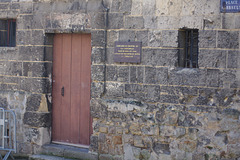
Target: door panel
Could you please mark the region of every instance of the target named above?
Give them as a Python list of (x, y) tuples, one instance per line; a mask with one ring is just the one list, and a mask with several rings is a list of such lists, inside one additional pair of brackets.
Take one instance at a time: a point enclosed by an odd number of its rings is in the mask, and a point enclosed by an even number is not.
[(91, 64), (91, 36), (88, 34), (57, 34), (54, 38), (53, 82), (53, 117), (52, 136), (52, 140), (58, 142), (77, 144), (89, 145), (90, 141), (89, 142), (91, 131), (90, 102), (90, 86)]

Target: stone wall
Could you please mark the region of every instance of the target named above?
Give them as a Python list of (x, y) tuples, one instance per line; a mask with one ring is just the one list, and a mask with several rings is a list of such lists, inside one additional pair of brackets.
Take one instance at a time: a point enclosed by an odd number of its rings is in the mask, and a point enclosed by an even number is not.
[[(240, 157), (239, 147), (240, 127), (239, 119), (240, 113), (239, 94), (240, 75), (239, 66), (239, 28), (238, 24), (240, 13), (220, 13), (220, 1), (209, 1), (205, 0), (197, 1), (162, 0), (133, 0), (129, 1), (119, 0), (114, 0), (108, 2), (109, 12), (109, 22), (107, 36), (106, 76), (104, 80), (105, 66), (104, 60), (97, 59), (92, 66), (92, 98), (91, 102), (94, 132), (92, 139), (92, 149), (100, 154), (100, 159), (206, 159), (228, 159)], [(179, 39), (179, 32), (180, 28), (188, 28), (199, 29), (199, 68), (194, 69), (178, 67)], [(129, 41), (142, 41), (142, 59), (140, 64), (118, 63), (113, 62), (114, 41)], [(101, 47), (93, 47), (93, 53), (102, 53)]]
[[(0, 5), (0, 19), (13, 18), (17, 20), (17, 47), (1, 47), (0, 71), (1, 79), (0, 103), (5, 107), (16, 110), (18, 124), (17, 129), (18, 153), (32, 154), (40, 151), (41, 145), (51, 142), (51, 91), (52, 69), (52, 40), (54, 33), (91, 33), (92, 39), (92, 63), (91, 112), (93, 119), (93, 134), (91, 138), (90, 151), (98, 153), (100, 159), (215, 159), (228, 159), (240, 157), (240, 107), (239, 91), (240, 77), (240, 58), (239, 49), (240, 13), (220, 13), (220, 1), (201, 0), (197, 1), (185, 0), (104, 0), (104, 5), (109, 9), (108, 13), (100, 0), (1, 0)], [(190, 28), (199, 29), (199, 68), (193, 69), (178, 67), (179, 39), (179, 30), (183, 28)], [(113, 62), (114, 41), (142, 41), (142, 58), (139, 64)]]

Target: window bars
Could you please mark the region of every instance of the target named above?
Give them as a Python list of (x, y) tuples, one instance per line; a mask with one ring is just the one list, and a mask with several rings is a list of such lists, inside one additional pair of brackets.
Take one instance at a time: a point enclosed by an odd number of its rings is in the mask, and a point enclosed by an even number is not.
[(14, 19), (9, 19), (7, 20), (0, 20), (0, 47), (15, 47), (16, 45), (16, 20)]
[(185, 52), (184, 67), (189, 68), (198, 68), (198, 30), (196, 29), (189, 29), (185, 30)]
[(15, 152), (16, 154), (16, 118), (15, 113), (11, 110), (5, 110), (5, 109), (0, 107), (0, 150), (4, 151), (8, 151), (2, 159), (2, 155), (0, 153), (0, 159), (3, 160), (7, 160), (9, 156), (13, 159), (15, 158), (11, 155), (11, 152)]
[(192, 68), (198, 68), (198, 56), (199, 52), (198, 41), (198, 36), (199, 34), (198, 29), (181, 29), (180, 28), (178, 37), (179, 47), (179, 67)]

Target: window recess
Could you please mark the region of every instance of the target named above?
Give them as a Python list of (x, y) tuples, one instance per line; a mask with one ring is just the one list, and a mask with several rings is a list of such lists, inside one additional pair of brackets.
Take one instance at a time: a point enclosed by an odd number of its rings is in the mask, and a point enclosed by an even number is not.
[(179, 61), (179, 67), (192, 68), (198, 68), (198, 56), (199, 52), (198, 41), (199, 32), (198, 29), (180, 29), (179, 32), (179, 53), (179, 58), (178, 63)]
[(14, 19), (9, 19), (5, 20), (1, 19), (0, 22), (0, 47), (15, 47), (16, 45), (16, 20)]

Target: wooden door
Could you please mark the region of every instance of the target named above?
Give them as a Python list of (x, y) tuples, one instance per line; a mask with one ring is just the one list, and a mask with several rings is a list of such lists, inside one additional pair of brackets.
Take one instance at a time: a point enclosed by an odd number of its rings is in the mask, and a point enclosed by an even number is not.
[(52, 141), (58, 143), (74, 144), (89, 145), (90, 143), (91, 126), (90, 107), (90, 91), (91, 59), (91, 38), (90, 34), (57, 34), (54, 36), (53, 57), (53, 104)]

